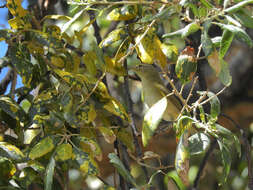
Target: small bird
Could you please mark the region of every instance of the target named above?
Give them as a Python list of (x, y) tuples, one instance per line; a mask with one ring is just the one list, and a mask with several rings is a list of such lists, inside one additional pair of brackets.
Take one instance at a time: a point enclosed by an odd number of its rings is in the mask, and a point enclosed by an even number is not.
[[(164, 86), (164, 84), (161, 79), (159, 73), (154, 67), (155, 66), (148, 64), (144, 64), (146, 65), (140, 65), (136, 67), (132, 68), (140, 78), (141, 78), (143, 91), (144, 99), (145, 103), (150, 107), (156, 103), (160, 100), (165, 96), (171, 92)], [(175, 121), (177, 118), (182, 108), (182, 106), (178, 99), (173, 95), (172, 95), (167, 98), (167, 106), (165, 111), (163, 115), (163, 119), (167, 121)]]

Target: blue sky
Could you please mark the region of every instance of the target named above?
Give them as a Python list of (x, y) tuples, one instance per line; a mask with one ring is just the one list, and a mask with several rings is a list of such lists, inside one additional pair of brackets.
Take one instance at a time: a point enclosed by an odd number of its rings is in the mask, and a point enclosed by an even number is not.
[[(0, 11), (0, 29), (3, 29), (10, 28), (7, 19), (8, 9), (6, 8), (1, 8)], [(1, 59), (4, 55), (5, 56), (7, 49), (7, 44), (3, 41), (1, 41), (0, 44), (0, 57)], [(8, 70), (8, 68), (3, 68), (0, 74), (0, 82), (6, 74)], [(22, 86), (21, 78), (18, 75), (17, 86), (18, 87)], [(22, 4), (23, 7), (26, 8), (27, 8), (28, 4), (27, 0), (24, 0)], [(1, 0), (0, 3), (0, 5), (3, 5), (4, 3), (5, 2)], [(7, 92), (9, 91), (10, 87), (10, 85), (9, 84)]]

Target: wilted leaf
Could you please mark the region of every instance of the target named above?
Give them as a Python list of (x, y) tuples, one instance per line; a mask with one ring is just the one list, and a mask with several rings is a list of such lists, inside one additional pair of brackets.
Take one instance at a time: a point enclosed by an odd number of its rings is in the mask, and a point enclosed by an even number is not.
[(62, 144), (58, 146), (57, 145), (55, 159), (62, 161), (64, 161), (72, 158), (72, 147), (69, 143), (66, 143)]
[(52, 188), (53, 180), (55, 165), (56, 165), (54, 157), (52, 156), (50, 160), (48, 165), (47, 166), (44, 179), (45, 190), (51, 190)]
[(223, 33), (220, 45), (219, 56), (220, 60), (221, 59), (224, 57), (230, 46), (234, 37), (234, 34), (231, 32), (227, 30), (224, 30)]
[(129, 182), (136, 187), (137, 185), (134, 179), (131, 175), (130, 173), (125, 167), (121, 161), (115, 153), (111, 153), (107, 156), (110, 158), (110, 164), (111, 162), (123, 178)]
[(210, 66), (215, 72), (216, 76), (218, 76), (220, 74), (221, 70), (221, 65), (218, 51), (217, 51), (215, 48), (213, 52), (212, 50), (212, 52), (207, 58), (208, 62)]
[(11, 159), (18, 162), (22, 161), (25, 157), (23, 153), (22, 153), (20, 149), (13, 145), (5, 142), (0, 142), (0, 155)]
[(120, 8), (115, 8), (107, 15), (107, 19), (109, 20), (118, 21), (130, 20), (135, 18), (137, 14), (137, 7), (135, 4), (134, 6), (130, 5), (126, 5)]
[(31, 150), (29, 156), (32, 160), (33, 159), (39, 158), (50, 152), (54, 149), (55, 145), (54, 145), (52, 137), (48, 137), (50, 136), (47, 137), (43, 139), (34, 146)]
[(78, 139), (80, 144), (79, 145), (82, 150), (83, 151), (87, 153), (92, 157), (94, 157), (99, 161), (103, 160), (102, 159), (102, 151), (99, 145), (95, 140), (83, 137), (79, 137), (76, 139)]
[(164, 97), (152, 106), (147, 112), (144, 117), (142, 132), (142, 141), (144, 146), (146, 146), (153, 135), (158, 125), (162, 118), (167, 106), (167, 97)]
[(188, 175), (189, 169), (189, 161), (190, 155), (188, 141), (188, 131), (186, 130), (181, 136), (177, 147), (175, 161), (175, 168), (179, 176), (183, 182), (186, 186), (189, 186), (190, 182), (189, 181)]
[(195, 134), (190, 137), (189, 137), (188, 141), (189, 145), (189, 151), (191, 155), (193, 155), (205, 153), (210, 145), (210, 140), (208, 136), (206, 134), (202, 133), (197, 133)]

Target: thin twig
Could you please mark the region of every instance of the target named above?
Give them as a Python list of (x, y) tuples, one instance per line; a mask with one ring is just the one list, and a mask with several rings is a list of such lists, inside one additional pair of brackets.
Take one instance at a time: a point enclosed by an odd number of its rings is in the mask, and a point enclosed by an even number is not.
[(186, 110), (189, 111), (189, 108), (187, 107), (189, 107), (186, 102), (184, 98), (182, 96), (178, 91), (173, 82), (174, 81), (170, 79), (164, 71), (162, 72), (164, 73), (163, 76), (170, 84), (173, 89), (173, 91), (175, 94), (180, 100), (183, 104)]
[(240, 130), (243, 141), (243, 143), (245, 146), (247, 162), (248, 162), (248, 177), (249, 183), (248, 181), (248, 186), (250, 190), (253, 190), (253, 177), (252, 166), (251, 151), (251, 147), (247, 137), (247, 135), (244, 129), (238, 124), (229, 116), (225, 114), (221, 113), (220, 115), (224, 117), (234, 124), (235, 127)]
[(83, 6), (88, 5), (92, 6), (95, 5), (113, 5), (111, 6), (116, 5), (141, 5), (139, 4), (148, 5), (162, 4), (166, 5), (170, 5), (174, 4), (170, 2), (158, 1), (118, 1), (114, 2), (102, 1), (96, 1), (87, 3), (83, 2), (79, 2), (69, 1), (69, 3), (77, 5), (85, 5)]
[(5, 4), (1, 6), (0, 7), (1, 8), (6, 8), (8, 6)]

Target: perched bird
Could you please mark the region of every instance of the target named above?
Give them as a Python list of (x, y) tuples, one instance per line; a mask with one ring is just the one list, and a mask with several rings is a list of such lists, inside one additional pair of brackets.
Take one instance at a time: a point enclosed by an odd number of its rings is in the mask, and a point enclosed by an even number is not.
[[(136, 67), (132, 68), (141, 79), (142, 83), (143, 93), (145, 103), (150, 107), (156, 103), (160, 100), (165, 96), (170, 93), (170, 92), (164, 85), (160, 77), (159, 72), (155, 69), (153, 65), (144, 64), (146, 65), (140, 65)], [(163, 119), (167, 121), (172, 121), (176, 120), (182, 108), (182, 106), (178, 99), (173, 95), (172, 95), (167, 98), (167, 107), (163, 115)]]

